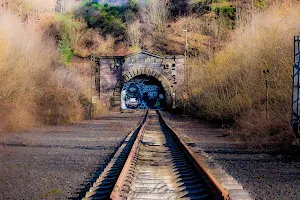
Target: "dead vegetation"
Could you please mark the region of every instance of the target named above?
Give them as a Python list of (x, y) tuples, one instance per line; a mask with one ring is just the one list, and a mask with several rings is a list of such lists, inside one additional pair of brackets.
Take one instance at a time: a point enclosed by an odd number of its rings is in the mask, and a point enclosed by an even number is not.
[(114, 50), (115, 40), (112, 36), (108, 36), (105, 38), (99, 34), (99, 33), (96, 29), (88, 28), (85, 22), (79, 19), (77, 19), (71, 14), (65, 15), (58, 14), (54, 15), (50, 15), (42, 19), (42, 24), (45, 31), (44, 34), (50, 38), (56, 40), (57, 42), (64, 41), (71, 49), (73, 55), (78, 56), (84, 58), (89, 56), (92, 52), (99, 55), (112, 55)]
[[(92, 52), (99, 55), (122, 55), (142, 48), (159, 54), (183, 54), (185, 42), (184, 28), (188, 30), (189, 55), (188, 64), (190, 68), (190, 100), (189, 104), (190, 114), (201, 118), (221, 120), (224, 124), (230, 121), (230, 127), (242, 132), (241, 137), (253, 139), (276, 140), (283, 135), (288, 135), (288, 139), (292, 138), (290, 128), (291, 82), (293, 51), (292, 37), (300, 34), (300, 17), (297, 11), (300, 7), (298, 1), (254, 1), (253, 8), (249, 2), (239, 1), (193, 1), (193, 7), (169, 7), (171, 2), (176, 4), (176, 1), (162, 1), (152, 0), (145, 4), (130, 4), (127, 8), (101, 5), (87, 0), (80, 12), (84, 14), (91, 12), (96, 15), (80, 16), (73, 12), (64, 15), (54, 14), (52, 6), (45, 8), (40, 3), (40, 10), (33, 6), (34, 0), (22, 1), (7, 1), (11, 4), (5, 8), (19, 16), (1, 13), (0, 52), (1, 73), (0, 86), (1, 107), (3, 111), (0, 115), (2, 129), (13, 129), (18, 127), (26, 127), (37, 122), (57, 123), (71, 121), (82, 118), (84, 110), (79, 102), (89, 105), (85, 95), (90, 93), (86, 87), (87, 78), (78, 77), (77, 68), (70, 66), (72, 56), (87, 58)], [(265, 75), (262, 70), (269, 70), (269, 86), (270, 94), (268, 120), (265, 113), (266, 99)], [(96, 113), (102, 113), (104, 109), (99, 105), (94, 108)], [(115, 34), (108, 31), (110, 26), (118, 26)], [(103, 19), (105, 23), (92, 27), (92, 22), (96, 21), (100, 23)], [(181, 15), (173, 11), (180, 8)], [(38, 14), (44, 10), (43, 18)], [(62, 65), (66, 65), (70, 69), (65, 69)], [(130, 14), (123, 14), (124, 9)], [(41, 22), (37, 24), (32, 19)], [(5, 15), (10, 16), (5, 20)], [(185, 6), (189, 5), (181, 2)], [(12, 24), (11, 19), (15, 20)]]
[[(281, 143), (284, 140), (290, 141), (292, 137), (292, 132), (289, 125), (291, 116), (291, 93), (293, 53), (293, 35), (300, 35), (300, 16), (298, 11), (300, 7), (299, 3), (287, 4), (275, 4), (263, 12), (257, 13), (254, 15), (250, 23), (237, 29), (229, 42), (225, 45), (224, 49), (219, 52), (208, 62), (203, 65), (195, 65), (192, 67), (190, 88), (191, 92), (190, 107), (192, 114), (210, 119), (217, 119), (225, 121), (234, 121), (234, 126), (238, 127), (236, 134), (244, 133), (241, 135), (248, 140), (253, 140), (259, 143), (263, 141), (268, 142), (272, 141)], [(268, 119), (266, 112), (266, 77), (268, 78), (269, 94), (269, 104)], [(269, 69), (268, 77), (262, 72)]]
[(43, 37), (43, 33), (37, 23), (35, 18), (27, 18), (25, 24), (13, 11), (0, 9), (0, 30), (0, 100), (1, 98), (0, 107), (1, 111), (0, 116), (0, 131), (17, 131), (31, 128), (33, 126), (43, 123), (57, 124), (75, 121), (82, 119), (84, 110), (79, 100), (79, 96), (85, 94), (85, 88), (79, 76), (71, 70), (67, 70), (62, 63), (55, 44), (52, 40), (47, 40)]

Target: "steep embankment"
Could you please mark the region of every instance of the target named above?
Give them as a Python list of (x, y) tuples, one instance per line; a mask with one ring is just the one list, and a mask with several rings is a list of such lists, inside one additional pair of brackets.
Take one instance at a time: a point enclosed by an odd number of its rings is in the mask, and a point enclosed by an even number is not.
[(46, 123), (55, 124), (74, 121), (83, 118), (84, 110), (80, 103), (80, 99), (84, 98), (85, 89), (85, 85), (77, 74), (71, 70), (67, 69), (63, 64), (61, 57), (58, 52), (55, 42), (47, 38), (43, 37), (44, 33), (40, 26), (39, 21), (43, 16), (43, 14), (33, 16), (33, 7), (29, 6), (17, 7), (15, 2), (10, 2), (9, 6), (0, 8), (0, 92), (0, 132), (7, 131), (15, 131), (27, 129), (37, 124)]
[[(289, 123), (291, 116), (291, 93), (293, 53), (293, 35), (300, 35), (300, 15), (298, 11), (300, 7), (299, 3), (291, 3), (291, 5), (283, 4), (279, 4), (272, 6), (266, 11), (259, 13), (255, 13), (250, 23), (235, 30), (234, 35), (229, 43), (208, 62), (202, 66), (194, 66), (191, 75), (192, 81), (190, 87), (191, 92), (190, 109), (191, 114), (211, 119), (228, 120), (233, 121), (233, 125), (238, 127), (238, 131), (235, 134), (241, 133), (244, 138), (248, 140), (254, 140), (258, 142), (281, 142), (290, 141), (292, 134)], [(269, 107), (266, 114), (266, 105), (267, 101), (266, 92), (266, 79), (268, 79), (269, 98), (268, 101)]]

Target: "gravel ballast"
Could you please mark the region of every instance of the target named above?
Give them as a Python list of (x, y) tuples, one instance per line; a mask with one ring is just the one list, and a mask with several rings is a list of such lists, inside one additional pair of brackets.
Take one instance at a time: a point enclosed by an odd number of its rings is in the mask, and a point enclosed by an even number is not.
[(209, 155), (215, 161), (221, 165), (225, 169), (227, 173), (234, 177), (237, 181), (243, 185), (244, 189), (248, 190), (256, 200), (300, 200), (300, 161), (299, 157), (287, 152), (283, 152), (277, 151), (272, 148), (274, 150), (268, 152), (255, 148), (255, 144), (253, 145), (237, 140), (233, 137), (228, 137), (224, 129), (219, 129), (208, 124), (193, 120), (184, 118), (164, 112), (162, 115), (171, 127), (180, 134), (187, 135), (191, 141), (192, 141)]
[(130, 131), (134, 129), (142, 118), (143, 112), (138, 113), (131, 113), (113, 114), (103, 117), (98, 120), (86, 121), (72, 125), (52, 127), (47, 127), (39, 128), (33, 131), (11, 134), (0, 135), (0, 199), (24, 199), (28, 200), (43, 199), (75, 199), (92, 178), (94, 173), (103, 165)]
[[(65, 126), (49, 127), (40, 128), (33, 131), (13, 134), (0, 135), (0, 199), (76, 199), (79, 193), (86, 187), (96, 171), (104, 165), (108, 157), (112, 155), (115, 149), (130, 131), (134, 129), (142, 117), (143, 113), (125, 113), (121, 114), (112, 114), (99, 119)], [(163, 116), (171, 127), (180, 134), (186, 135), (218, 163), (258, 200), (300, 200), (300, 157), (293, 156), (288, 153), (272, 151), (268, 152), (253, 148), (249, 144), (231, 137), (227, 137), (223, 130), (198, 121), (184, 118), (164, 112)]]

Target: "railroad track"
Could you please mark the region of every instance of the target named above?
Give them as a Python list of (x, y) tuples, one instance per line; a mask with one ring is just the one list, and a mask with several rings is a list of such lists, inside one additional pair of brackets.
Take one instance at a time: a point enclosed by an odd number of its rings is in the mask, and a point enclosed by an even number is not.
[(216, 179), (196, 157), (189, 148), (172, 129), (168, 127), (158, 111), (147, 111), (143, 119), (138, 126), (136, 130), (129, 134), (122, 145), (115, 154), (115, 155), (86, 194), (83, 200), (134, 199), (148, 200), (153, 199), (157, 200), (170, 199), (191, 199), (207, 200), (230, 199), (228, 193)]

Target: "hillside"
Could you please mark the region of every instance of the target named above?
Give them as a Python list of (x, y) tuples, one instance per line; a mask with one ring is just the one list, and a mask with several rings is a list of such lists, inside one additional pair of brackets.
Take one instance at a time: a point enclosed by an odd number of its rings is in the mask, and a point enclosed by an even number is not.
[[(111, 24), (100, 16), (104, 9), (91, 4), (89, 8), (99, 13), (99, 17), (92, 16), (92, 18), (85, 16), (89, 27), (94, 28), (106, 39), (111, 34), (115, 40), (114, 44), (110, 43), (111, 52), (115, 54), (131, 51), (142, 48), (160, 54), (184, 54), (185, 38), (183, 30), (188, 29), (188, 41), (189, 45), (187, 65), (190, 69), (189, 101), (186, 112), (193, 117), (212, 120), (229, 129), (230, 134), (237, 134), (241, 139), (263, 143), (271, 142), (288, 143), (294, 138), (289, 123), (291, 115), (290, 111), (291, 93), (290, 87), (291, 81), (289, 77), (292, 73), (292, 55), (293, 51), (291, 38), (299, 33), (297, 27), (299, 16), (296, 11), (299, 6), (298, 1), (253, 1), (253, 5), (248, 1), (228, 1), (224, 0), (180, 2), (176, 1), (153, 1), (146, 4), (131, 3), (129, 7), (121, 9), (128, 9), (125, 15), (115, 14), (109, 10), (118, 10), (118, 7), (108, 6), (105, 16), (113, 15), (119, 20), (118, 25), (108, 29), (113, 32), (105, 31)], [(265, 77), (263, 70), (270, 70), (269, 78), (269, 88), (271, 92), (268, 101), (269, 109), (266, 115)], [(95, 27), (88, 21), (96, 22)], [(284, 135), (285, 140), (278, 140)], [(270, 40), (270, 36), (276, 39)], [(97, 24), (101, 23), (103, 27)]]
[(52, 14), (52, 9), (41, 9), (42, 4), (35, 4), (35, 1), (29, 0), (27, 1), (6, 1), (0, 8), (0, 97), (1, 101), (0, 106), (0, 133), (27, 130), (43, 124), (58, 124), (69, 123), (81, 120), (85, 118), (85, 111), (86, 107), (89, 103), (86, 96), (89, 92), (85, 79), (65, 62), (65, 57), (64, 53), (66, 49), (63, 45), (57, 45), (56, 41), (51, 38), (46, 37), (43, 27), (43, 23), (46, 18)]
[[(54, 53), (59, 57), (60, 65), (66, 70), (77, 71), (72, 65), (72, 59), (86, 59), (93, 53), (99, 55), (122, 55), (142, 49), (159, 54), (184, 54), (185, 48), (185, 34), (183, 30), (187, 30), (188, 44), (187, 53), (188, 57), (186, 65), (189, 69), (189, 96), (186, 113), (196, 118), (212, 120), (229, 129), (231, 133), (240, 135), (241, 138), (275, 142), (284, 134), (289, 142), (293, 137), (289, 126), (291, 94), (290, 86), (291, 82), (290, 78), (293, 54), (292, 35), (299, 35), (299, 15), (297, 11), (299, 5), (299, 1), (275, 0), (256, 0), (252, 1), (232, 0), (195, 0), (191, 1), (151, 0), (144, 2), (131, 0), (127, 1), (101, 1), (85, 0), (68, 12), (55, 13), (53, 9), (40, 9), (42, 3), (37, 4), (34, 0), (20, 1), (16, 2), (7, 0), (6, 8), (17, 15), (21, 24), (36, 24), (39, 36), (52, 45)], [(86, 107), (89, 103), (85, 96), (88, 92), (83, 83), (83, 89), (74, 93), (72, 101), (78, 105), (83, 102)], [(270, 94), (268, 101), (269, 109), (266, 114), (265, 78), (264, 70), (271, 71), (268, 75)], [(183, 100), (178, 97), (179, 105), (178, 109), (182, 111)], [(63, 121), (72, 121), (72, 113)], [(81, 111), (76, 111), (76, 116), (82, 116)], [(6, 118), (12, 113), (8, 113), (1, 117)], [(64, 92), (60, 97), (64, 98)]]

